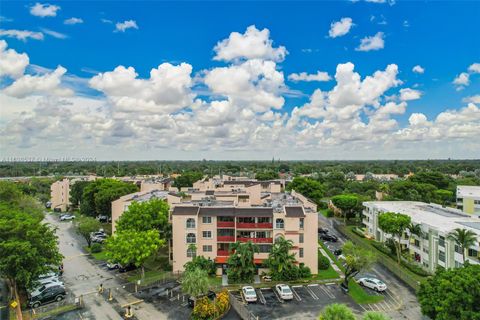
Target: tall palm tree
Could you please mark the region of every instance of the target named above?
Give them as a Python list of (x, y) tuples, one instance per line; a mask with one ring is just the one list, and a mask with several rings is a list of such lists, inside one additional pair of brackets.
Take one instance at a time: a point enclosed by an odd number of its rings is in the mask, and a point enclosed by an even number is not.
[(409, 240), (408, 245), (410, 249), (411, 240), (413, 234), (414, 235), (418, 237), (421, 237), (423, 233), (422, 231), (421, 224), (410, 223), (408, 227), (407, 228), (409, 231)]
[(473, 231), (465, 229), (456, 228), (456, 229), (448, 234), (448, 239), (453, 240), (462, 250), (463, 263), (465, 263), (465, 251), (475, 244), (477, 241), (477, 237), (475, 233)]
[(284, 279), (289, 273), (284, 271), (293, 269), (295, 266), (295, 254), (290, 253), (290, 251), (293, 247), (293, 243), (291, 240), (287, 240), (283, 237), (279, 237), (279, 238), (275, 240), (275, 244), (273, 245), (267, 261), (266, 262), (269, 268), (271, 273), (274, 280), (291, 280), (289, 279)]
[(254, 254), (259, 252), (258, 246), (250, 241), (243, 243), (237, 241), (237, 242), (230, 244), (230, 252), (231, 252), (227, 261), (228, 265), (227, 273), (229, 278), (234, 282), (252, 282), (255, 274)]
[(199, 296), (207, 293), (209, 287), (209, 283), (207, 271), (199, 268), (195, 268), (195, 269), (185, 272), (182, 277), (182, 291), (194, 297), (198, 297)]

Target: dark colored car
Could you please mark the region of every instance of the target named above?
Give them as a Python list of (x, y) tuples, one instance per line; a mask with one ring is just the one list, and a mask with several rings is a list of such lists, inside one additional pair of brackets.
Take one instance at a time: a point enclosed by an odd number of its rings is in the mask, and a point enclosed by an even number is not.
[[(207, 296), (212, 302), (215, 299), (216, 295), (216, 293), (210, 290), (209, 290), (207, 294), (204, 296)], [(196, 298), (190, 296), (188, 299), (188, 303), (189, 307), (193, 308), (195, 305)], [(201, 298), (200, 296), (199, 298)]]
[(29, 297), (28, 305), (33, 308), (37, 308), (41, 305), (55, 301), (61, 301), (66, 297), (66, 293), (65, 289), (62, 285), (58, 284), (54, 284), (46, 287), (42, 290), (40, 289), (36, 294)]
[(130, 271), (135, 270), (138, 268), (133, 264), (128, 264), (130, 265), (122, 266), (120, 265), (118, 269), (120, 273), (124, 273)]
[(331, 234), (333, 235), (327, 234), (322, 234), (321, 233), (320, 238), (325, 241), (336, 242), (338, 241), (338, 239), (335, 235)]
[(318, 228), (318, 233), (323, 234), (328, 234), (329, 232), (329, 230), (324, 228), (320, 228), (322, 227)]
[(337, 249), (333, 251), (334, 255), (336, 256), (340, 256), (342, 253), (342, 249)]

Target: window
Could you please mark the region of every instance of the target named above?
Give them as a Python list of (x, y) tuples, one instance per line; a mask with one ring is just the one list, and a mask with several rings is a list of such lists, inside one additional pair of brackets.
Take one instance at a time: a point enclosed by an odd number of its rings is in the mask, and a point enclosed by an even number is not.
[(441, 236), (439, 236), (439, 246), (444, 247), (445, 247), (445, 237)]
[(276, 242), (281, 238), (283, 238), (283, 235), (281, 234), (277, 234), (275, 237), (275, 242)]
[(420, 247), (420, 241), (416, 239), (414, 239), (414, 244), (416, 247)]
[(455, 266), (456, 268), (460, 268), (464, 266), (463, 265), (462, 263), (455, 260)]
[(304, 234), (302, 233), (300, 234), (299, 235), (299, 243), (304, 243)]
[(205, 217), (202, 217), (202, 223), (205, 224), (211, 224), (212, 222), (212, 217), (207, 216), (203, 216)]
[(186, 228), (195, 228), (195, 219), (191, 218), (188, 218), (186, 221)]
[(196, 257), (196, 250), (193, 248), (188, 248), (187, 251), (187, 257), (192, 258)]
[(299, 248), (299, 257), (302, 258), (304, 257), (304, 249), (303, 248)]
[(258, 217), (257, 220), (258, 223), (270, 223), (270, 218), (268, 217)]
[(478, 256), (478, 251), (474, 249), (468, 249), (468, 255), (469, 257), (473, 257), (477, 258)]
[(259, 252), (262, 253), (269, 253), (271, 250), (272, 246), (270, 245), (266, 245), (260, 244), (259, 246), (258, 244)]
[(299, 227), (300, 229), (304, 229), (304, 218), (300, 218), (299, 221)]
[(212, 232), (210, 231), (204, 231), (202, 232), (203, 238), (207, 239), (211, 239), (212, 237)]
[(480, 200), (474, 200), (474, 204), (480, 204)]
[(188, 244), (189, 243), (196, 243), (196, 235), (193, 233), (188, 233), (186, 239)]
[(203, 245), (203, 252), (212, 252), (213, 250), (211, 245)]
[(275, 228), (280, 229), (284, 229), (284, 220), (280, 218), (276, 219), (276, 221)]
[(445, 252), (441, 251), (439, 251), (439, 260), (443, 262), (445, 262)]

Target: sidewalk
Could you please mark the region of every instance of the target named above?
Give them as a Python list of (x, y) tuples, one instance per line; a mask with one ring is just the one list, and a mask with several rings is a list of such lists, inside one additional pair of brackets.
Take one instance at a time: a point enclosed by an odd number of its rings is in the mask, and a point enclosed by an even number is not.
[(319, 250), (323, 256), (327, 257), (330, 262), (330, 264), (335, 271), (339, 274), (342, 279), (345, 277), (342, 270), (340, 270), (340, 269), (336, 264), (330, 257), (325, 250), (321, 247), (319, 247)]

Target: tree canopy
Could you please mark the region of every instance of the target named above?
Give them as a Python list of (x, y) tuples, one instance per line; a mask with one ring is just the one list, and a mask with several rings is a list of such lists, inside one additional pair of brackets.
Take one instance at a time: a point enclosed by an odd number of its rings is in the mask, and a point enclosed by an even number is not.
[(324, 195), (325, 190), (323, 186), (320, 182), (310, 178), (304, 177), (295, 177), (292, 182), (287, 185), (287, 190), (294, 190), (311, 199), (316, 203), (320, 203)]
[(333, 303), (335, 304), (330, 304), (324, 308), (321, 314), (320, 315), (319, 320), (356, 320), (355, 316), (350, 308), (344, 304)]
[(462, 228), (457, 228), (455, 229), (447, 235), (449, 239), (454, 241), (456, 245), (460, 247), (462, 251), (463, 262), (465, 263), (465, 251), (471, 247), (474, 246), (477, 241), (477, 236), (473, 231), (465, 229), (466, 228), (460, 229)]
[(296, 259), (294, 254), (289, 252), (293, 247), (293, 243), (291, 240), (287, 240), (283, 237), (279, 237), (279, 238), (275, 240), (268, 258), (266, 261), (266, 264), (270, 271), (273, 280), (280, 281), (294, 280), (298, 278), (298, 268), (295, 264)]
[(335, 206), (336, 207), (342, 211), (342, 215), (344, 219), (344, 223), (345, 222), (347, 218), (357, 207), (359, 203), (359, 199), (357, 195), (347, 194), (342, 194), (344, 195), (340, 195), (334, 196), (331, 200), (332, 202)]
[(127, 210), (121, 215), (117, 222), (116, 227), (117, 232), (122, 232), (123, 230), (146, 231), (153, 229), (160, 231), (163, 239), (167, 239), (168, 232), (170, 225), (168, 221), (169, 206), (166, 201), (154, 198), (144, 202), (133, 202), (129, 205)]
[(440, 320), (449, 320), (453, 319), (464, 320), (480, 320), (480, 265), (471, 265), (467, 263), (464, 267), (437, 271), (435, 275), (422, 283), (417, 295), (421, 307), (422, 313), (433, 319)]
[(227, 273), (230, 280), (235, 283), (244, 282), (252, 282), (255, 274), (254, 254), (259, 252), (258, 246), (254, 244), (250, 241), (243, 243), (237, 241), (237, 242), (230, 244), (230, 249), (231, 253), (227, 261), (228, 265)]
[(181, 175), (175, 178), (174, 181), (173, 186), (178, 188), (179, 189), (183, 187), (192, 187), (194, 182), (195, 182), (203, 178), (203, 174), (202, 172), (194, 171), (188, 171), (181, 173)]
[(266, 171), (262, 172), (258, 172), (255, 174), (255, 178), (258, 180), (262, 181), (278, 179), (279, 177), (278, 173), (274, 171)]
[(89, 248), (91, 245), (91, 239), (92, 241), (90, 234), (93, 232), (98, 231), (101, 225), (99, 221), (94, 218), (86, 216), (82, 216), (76, 221), (77, 233), (79, 234), (84, 238)]
[(347, 241), (343, 246), (343, 254), (345, 257), (345, 274), (344, 283), (345, 287), (349, 287), (348, 286), (349, 279), (353, 277), (362, 271), (369, 269), (373, 265), (376, 260), (375, 254), (371, 251), (360, 247), (354, 244), (350, 241)]
[(185, 293), (190, 295), (194, 297), (198, 297), (207, 293), (208, 291), (209, 283), (207, 271), (197, 267), (195, 268), (186, 270), (182, 277), (182, 291)]
[(396, 245), (397, 261), (400, 265), (401, 253), (401, 239), (403, 235), (408, 228), (411, 224), (411, 217), (407, 215), (398, 213), (390, 212), (386, 212), (379, 215), (378, 219), (378, 223), (381, 230), (386, 233), (392, 235), (392, 237), (396, 237), (395, 242)]

